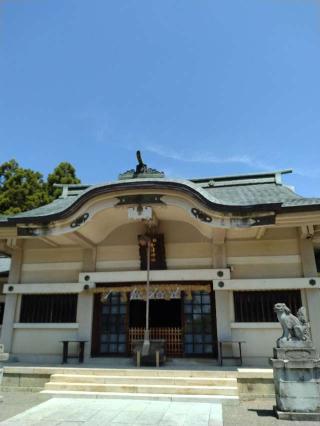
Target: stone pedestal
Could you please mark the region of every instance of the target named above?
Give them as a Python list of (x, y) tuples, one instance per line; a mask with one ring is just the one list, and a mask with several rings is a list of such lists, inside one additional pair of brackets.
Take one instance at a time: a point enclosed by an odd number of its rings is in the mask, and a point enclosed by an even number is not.
[[(0, 388), (1, 386), (3, 374), (2, 363), (3, 361), (7, 361), (9, 359), (9, 355), (8, 353), (4, 353), (4, 347), (1, 343), (0, 346)], [(2, 402), (2, 398), (3, 399), (0, 395), (0, 402)]]
[(270, 359), (273, 369), (276, 399), (275, 413), (279, 419), (288, 420), (306, 420), (313, 421), (320, 420), (320, 359), (311, 342), (302, 342), (297, 342), (293, 345), (288, 344), (278, 348), (274, 348), (274, 356)]
[(159, 355), (159, 364), (162, 365), (166, 361), (165, 344), (165, 340), (161, 339), (154, 339), (150, 340), (150, 345), (149, 354), (145, 356), (142, 355), (143, 340), (137, 340), (133, 341), (133, 350), (134, 358), (137, 359), (137, 352), (139, 352), (141, 356), (140, 360), (142, 365), (152, 366), (156, 364), (156, 351)]

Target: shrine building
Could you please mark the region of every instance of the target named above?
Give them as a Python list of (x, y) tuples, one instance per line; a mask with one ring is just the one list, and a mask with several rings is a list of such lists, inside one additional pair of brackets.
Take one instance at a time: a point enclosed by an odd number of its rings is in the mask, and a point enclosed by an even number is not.
[(165, 338), (168, 357), (217, 358), (219, 341), (243, 341), (244, 366), (266, 366), (276, 340), (282, 333), (273, 310), (274, 303), (285, 302), (295, 315), (301, 305), (306, 307), (315, 345), (320, 351), (320, 278), (317, 270), (318, 248), (320, 244), (320, 198), (305, 198), (296, 193), (282, 181), (288, 170), (257, 174), (189, 179), (169, 179), (162, 173), (144, 166), (120, 175), (117, 181), (96, 185), (63, 185), (61, 196), (52, 203), (39, 208), (9, 217), (0, 216), (0, 253), (12, 259), (1, 258), (4, 270), (0, 273), (0, 341), (13, 360), (25, 362), (61, 363), (62, 339), (85, 339), (85, 362), (99, 357), (130, 356), (133, 339), (142, 338), (145, 326), (147, 250), (140, 237), (148, 236), (150, 242), (150, 338)]

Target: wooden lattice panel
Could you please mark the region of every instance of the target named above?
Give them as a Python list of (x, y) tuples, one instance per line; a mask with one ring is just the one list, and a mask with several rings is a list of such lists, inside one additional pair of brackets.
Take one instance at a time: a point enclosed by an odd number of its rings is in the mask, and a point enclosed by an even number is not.
[[(163, 328), (150, 328), (150, 339), (164, 339), (166, 342), (166, 352), (168, 356), (182, 356), (182, 328), (169, 328), (165, 327)], [(144, 328), (129, 328), (129, 336), (130, 352), (132, 352), (132, 342), (135, 340), (142, 340), (144, 337)]]

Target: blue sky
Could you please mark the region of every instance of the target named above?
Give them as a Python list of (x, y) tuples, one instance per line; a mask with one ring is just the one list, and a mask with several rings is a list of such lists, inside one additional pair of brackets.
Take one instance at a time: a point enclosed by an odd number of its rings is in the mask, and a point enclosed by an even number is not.
[(141, 148), (147, 165), (163, 170), (171, 177), (196, 177), (258, 172), (292, 167), (296, 173), (284, 179), (304, 195), (320, 195), (319, 139), (320, 128), (320, 3), (316, 0), (62, 0), (1, 0), (0, 5), (0, 163), (14, 157), (24, 166), (36, 169), (46, 175), (61, 161), (72, 161), (83, 183), (96, 183), (115, 179), (120, 172), (135, 166), (135, 150)]

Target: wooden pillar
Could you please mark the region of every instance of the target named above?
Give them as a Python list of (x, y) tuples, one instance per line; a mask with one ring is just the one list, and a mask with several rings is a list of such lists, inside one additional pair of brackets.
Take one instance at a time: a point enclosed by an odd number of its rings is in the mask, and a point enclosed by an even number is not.
[[(309, 320), (311, 324), (311, 328), (313, 343), (320, 354), (320, 325), (319, 327), (320, 319), (320, 289), (316, 288), (317, 289), (311, 287), (305, 291), (307, 303), (307, 309)], [(302, 238), (300, 241), (300, 252), (302, 265), (303, 275), (306, 277), (318, 277), (313, 244), (311, 239)]]
[(212, 267), (215, 268), (225, 268), (226, 266), (226, 249), (225, 242), (226, 230), (224, 229), (218, 229), (218, 228), (213, 230), (212, 237)]
[[(5, 303), (3, 322), (1, 334), (1, 342), (4, 346), (5, 352), (10, 353), (12, 348), (13, 330), (13, 326), (15, 321), (15, 317), (17, 304), (17, 294), (6, 294)], [(18, 240), (13, 248), (12, 256), (11, 261), (11, 266), (8, 279), (8, 284), (15, 285), (19, 284), (21, 280), (21, 270), (23, 255), (23, 249), (22, 251), (23, 244), (23, 240)]]
[[(94, 295), (85, 291), (78, 294), (78, 298), (77, 311), (77, 321), (79, 325), (78, 333), (78, 337), (81, 339), (86, 340), (84, 358), (86, 362), (90, 357), (91, 351), (91, 347), (92, 321), (93, 317)], [(92, 248), (83, 248), (83, 259), (82, 272), (96, 272), (96, 248), (94, 247)]]
[(317, 275), (317, 270), (313, 244), (311, 239), (300, 239), (300, 253), (302, 265), (303, 275), (306, 277), (316, 277)]
[(83, 260), (82, 271), (85, 272), (95, 272), (96, 270), (96, 259), (97, 249), (95, 248), (87, 248), (83, 249)]
[[(230, 325), (232, 318), (232, 314), (230, 310), (230, 291), (222, 291), (217, 290), (215, 293), (216, 315), (217, 329), (217, 340), (231, 340), (232, 336), (232, 333)], [(220, 269), (226, 268), (227, 264), (226, 247), (225, 241), (226, 231), (225, 229), (214, 229), (212, 239), (212, 266), (217, 269), (222, 268)], [(227, 355), (232, 356), (232, 346), (225, 348), (224, 353)]]
[(94, 295), (85, 291), (78, 294), (78, 298), (77, 311), (77, 323), (79, 324), (78, 335), (78, 339), (86, 340), (84, 356), (85, 361), (90, 358), (91, 350), (91, 344), (92, 344), (91, 340), (92, 330), (93, 310), (94, 302)]

